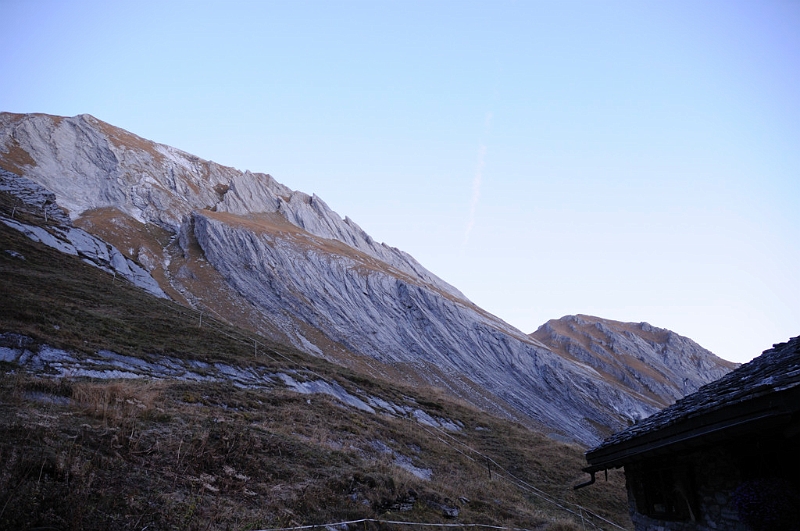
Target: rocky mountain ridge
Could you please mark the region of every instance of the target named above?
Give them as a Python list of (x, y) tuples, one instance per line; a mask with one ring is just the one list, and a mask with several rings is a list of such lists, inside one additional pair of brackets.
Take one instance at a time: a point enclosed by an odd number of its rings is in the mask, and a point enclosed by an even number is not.
[(720, 359), (690, 339), (679, 335), (669, 330), (654, 327), (647, 323), (626, 323), (584, 315), (576, 315), (550, 320), (531, 335), (562, 356), (590, 365), (610, 380), (619, 381), (650, 399), (660, 408), (669, 405), (679, 398), (696, 391), (699, 387), (698, 382), (686, 376), (694, 372), (704, 374), (711, 380), (716, 380), (738, 365)]
[[(2, 113), (0, 117), (0, 165), (9, 175), (27, 178), (55, 195), (55, 202), (69, 214), (69, 222), (117, 247), (125, 256), (146, 268), (168, 296), (311, 353), (382, 374), (390, 372), (410, 381), (425, 382), (482, 408), (585, 444), (594, 444), (605, 434), (662, 408), (661, 392), (672, 398), (672, 380), (688, 391), (714, 378), (728, 366), (710, 353), (700, 353), (703, 363), (685, 362), (665, 371), (658, 366), (648, 379), (619, 368), (606, 358), (588, 357), (553, 335), (554, 347), (547, 347), (537, 335), (527, 335), (471, 303), (456, 289), (428, 271), (408, 254), (374, 240), (349, 218), (342, 219), (319, 198), (289, 189), (268, 175), (235, 170), (141, 138), (86, 115), (70, 118)], [(640, 368), (644, 373), (648, 363), (664, 364), (650, 355)]]

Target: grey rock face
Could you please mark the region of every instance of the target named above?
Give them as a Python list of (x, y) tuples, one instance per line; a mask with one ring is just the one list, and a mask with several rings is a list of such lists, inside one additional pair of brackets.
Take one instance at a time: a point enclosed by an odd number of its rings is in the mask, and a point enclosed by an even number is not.
[(603, 424), (621, 424), (620, 418), (633, 419), (648, 415), (656, 410), (600, 379), (594, 369), (565, 360), (496, 318), (480, 310), (464, 299), (458, 299), (385, 269), (371, 267), (367, 256), (354, 253), (348, 256), (324, 252), (324, 240), (307, 235), (301, 243), (225, 223), (210, 213), (195, 213), (194, 231), (208, 261), (244, 296), (279, 320), (290, 314), (313, 326), (349, 349), (390, 364), (431, 364), (452, 378), (449, 383), (459, 395), (470, 398), (470, 388), (459, 383), (459, 377), (467, 377), (525, 414), (582, 441), (592, 440), (591, 420)]
[[(653, 413), (660, 404), (645, 391), (641, 375), (617, 367), (617, 376), (609, 379), (606, 367), (591, 356), (564, 353), (549, 347), (472, 304), (456, 289), (432, 274), (406, 253), (375, 241), (349, 218), (342, 219), (319, 198), (291, 190), (268, 175), (240, 171), (203, 160), (173, 148), (153, 143), (85, 115), (73, 118), (0, 114), (0, 163), (7, 153), (6, 165), (55, 194), (56, 201), (75, 219), (97, 209), (112, 207), (148, 226), (153, 224), (170, 233), (188, 258), (195, 243), (202, 253), (200, 268), (210, 265), (248, 306), (256, 308), (299, 349), (319, 355), (331, 344), (341, 345), (349, 352), (409, 371), (417, 371), (422, 378), (486, 409), (543, 425), (553, 432), (586, 444), (595, 444), (606, 432)], [(652, 359), (666, 380), (683, 375), (666, 370), (675, 361)], [(175, 277), (197, 278), (189, 269), (177, 271)], [(665, 357), (685, 355), (678, 344)], [(667, 389), (651, 383), (649, 389), (654, 395)], [(630, 349), (638, 345), (633, 337)]]
[(11, 228), (23, 233), (31, 239), (70, 255), (82, 257), (83, 261), (93, 266), (126, 279), (138, 287), (159, 298), (168, 298), (158, 284), (145, 269), (123, 255), (113, 246), (100, 239), (93, 236), (80, 229), (58, 227), (48, 231), (40, 227), (22, 223), (0, 216), (0, 222)]
[(266, 174), (243, 172), (202, 159), (172, 147), (148, 141), (88, 115), (66, 118), (43, 115), (20, 115), (0, 112), (0, 153), (10, 153), (12, 145), (21, 146), (35, 164), (24, 165), (24, 175), (54, 194), (59, 205), (67, 211), (73, 220), (90, 210), (113, 206), (142, 223), (152, 223), (178, 234), (193, 211), (206, 209), (242, 215), (277, 212), (292, 224), (314, 235), (340, 241), (439, 288), (463, 297), (458, 291), (425, 269), (409, 255), (386, 245), (377, 243), (348, 218), (342, 219), (319, 198), (291, 190)]
[(78, 228), (72, 226), (68, 217), (56, 203), (54, 195), (33, 181), (0, 169), (0, 191), (12, 194), (21, 199), (27, 210), (41, 211), (43, 217), (57, 223), (48, 229), (23, 223), (0, 215), (0, 222), (26, 235), (31, 239), (70, 255), (81, 257), (85, 262), (115, 275), (119, 275), (139, 287), (160, 298), (168, 298), (148, 272), (138, 264), (126, 257), (114, 246)]

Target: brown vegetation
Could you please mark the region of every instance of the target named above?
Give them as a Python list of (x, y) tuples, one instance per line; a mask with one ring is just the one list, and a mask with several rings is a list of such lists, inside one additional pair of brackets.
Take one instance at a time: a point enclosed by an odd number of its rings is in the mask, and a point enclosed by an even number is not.
[[(218, 384), (130, 381), (70, 381), (7, 373), (0, 377), (0, 494), (0, 529), (48, 526), (65, 529), (258, 529), (372, 518), (426, 522), (465, 522), (537, 529), (576, 529), (580, 520), (544, 499), (555, 500), (578, 513), (575, 502), (612, 520), (620, 520), (620, 478), (613, 478), (612, 487), (571, 492), (569, 487), (580, 479), (581, 449), (556, 443), (519, 427), (458, 406), (442, 405), (452, 417), (466, 423), (463, 432), (447, 434), (406, 419), (366, 414), (348, 409), (324, 395), (309, 398), (289, 391), (259, 392)], [(396, 464), (395, 456), (404, 455), (416, 466), (434, 471), (429, 481), (419, 479)], [(442, 506), (459, 508), (459, 516), (450, 520), (443, 515)]]
[(28, 166), (35, 166), (36, 163), (29, 153), (21, 147), (14, 137), (6, 144), (6, 151), (0, 158), (0, 168), (18, 175), (23, 175), (23, 167)]

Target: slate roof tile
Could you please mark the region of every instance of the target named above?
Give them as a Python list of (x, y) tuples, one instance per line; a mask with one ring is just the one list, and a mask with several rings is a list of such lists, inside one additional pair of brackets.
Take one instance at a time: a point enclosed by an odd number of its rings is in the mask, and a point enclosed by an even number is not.
[(626, 429), (607, 438), (599, 445), (587, 452), (587, 458), (591, 454), (663, 429), (680, 422), (707, 414), (720, 409), (742, 403), (755, 398), (800, 386), (800, 335), (785, 343), (777, 344), (760, 356), (741, 366), (719, 379), (701, 387), (695, 392), (677, 401), (672, 405)]

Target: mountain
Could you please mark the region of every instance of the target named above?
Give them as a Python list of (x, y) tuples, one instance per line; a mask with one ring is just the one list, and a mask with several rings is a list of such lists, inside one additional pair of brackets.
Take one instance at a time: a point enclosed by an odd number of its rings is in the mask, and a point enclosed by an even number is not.
[(3, 113), (0, 117), (0, 147), (1, 187), (27, 190), (24, 195), (41, 207), (43, 217), (55, 204), (67, 214), (50, 233), (58, 241), (78, 249), (68, 236), (78, 229), (108, 244), (127, 260), (147, 271), (170, 298), (301, 350), (374, 375), (414, 384), (430, 385), (492, 413), (586, 445), (597, 443), (604, 435), (652, 413), (673, 397), (659, 394), (675, 384), (687, 389), (709, 382), (729, 365), (707, 352), (696, 352), (712, 370), (704, 371), (687, 361), (663, 370), (664, 360), (652, 355), (630, 370), (619, 369), (627, 362), (576, 354), (559, 340), (549, 346), (534, 334), (529, 336), (483, 310), (401, 250), (374, 241), (356, 223), (333, 212), (319, 197), (292, 190), (265, 174), (239, 171), (133, 135), (86, 114), (71, 118)]
[[(392, 521), (578, 531), (585, 526), (608, 529), (609, 521), (631, 530), (622, 471), (612, 471), (603, 489), (572, 490), (583, 479), (583, 447), (554, 440), (423, 387), (412, 387), (365, 375), (225, 323), (107, 274), (93, 261), (55, 248), (48, 239), (38, 241), (0, 222), (0, 529), (127, 530), (193, 530), (270, 529), (298, 526), (372, 531), (409, 529)], [(0, 191), (0, 214), (48, 232), (57, 226), (14, 195)]]
[(576, 315), (550, 320), (531, 335), (562, 356), (591, 366), (608, 381), (619, 382), (648, 399), (659, 409), (668, 406), (678, 399), (697, 390), (704, 383), (718, 379), (737, 366), (737, 364), (720, 359), (690, 339), (679, 335), (669, 330), (654, 327), (647, 323), (627, 323), (583, 315)]

